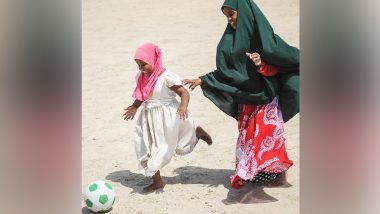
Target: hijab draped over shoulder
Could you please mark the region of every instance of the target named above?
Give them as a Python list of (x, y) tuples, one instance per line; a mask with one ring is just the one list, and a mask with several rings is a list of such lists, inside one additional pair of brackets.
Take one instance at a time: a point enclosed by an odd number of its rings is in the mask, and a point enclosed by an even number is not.
[(156, 83), (163, 69), (162, 60), (162, 52), (160, 48), (156, 45), (152, 43), (145, 43), (138, 48), (135, 53), (134, 59), (140, 60), (152, 66), (153, 71), (151, 75), (147, 76), (141, 71), (139, 76), (137, 80), (137, 84), (132, 96), (136, 99), (140, 101), (144, 101), (148, 99), (153, 90)]

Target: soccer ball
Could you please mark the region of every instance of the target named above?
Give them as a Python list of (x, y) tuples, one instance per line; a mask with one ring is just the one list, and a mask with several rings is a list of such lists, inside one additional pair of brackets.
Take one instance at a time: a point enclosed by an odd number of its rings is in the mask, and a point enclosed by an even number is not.
[(111, 184), (105, 181), (96, 181), (89, 184), (86, 190), (84, 200), (86, 204), (87, 208), (94, 212), (102, 212), (110, 210), (115, 200), (115, 192)]

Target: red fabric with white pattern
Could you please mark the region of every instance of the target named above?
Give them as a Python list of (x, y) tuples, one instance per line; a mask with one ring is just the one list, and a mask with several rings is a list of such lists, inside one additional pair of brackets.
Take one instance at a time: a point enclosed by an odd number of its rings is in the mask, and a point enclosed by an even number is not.
[(281, 112), (279, 112), (278, 98), (276, 97), (271, 103), (259, 106), (243, 104), (239, 106), (239, 121), (238, 125), (239, 129), (239, 135), (236, 148), (236, 158), (235, 173), (230, 178), (231, 185), (235, 188), (241, 188), (244, 184), (244, 180), (251, 180), (261, 171), (269, 173), (280, 173), (285, 171), (294, 164), (290, 159), (289, 159), (285, 148), (284, 127), (284, 123), (281, 116)]

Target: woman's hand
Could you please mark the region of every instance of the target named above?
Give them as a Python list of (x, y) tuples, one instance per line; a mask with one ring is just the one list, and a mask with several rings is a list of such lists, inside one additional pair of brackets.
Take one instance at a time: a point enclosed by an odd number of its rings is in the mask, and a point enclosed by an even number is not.
[(127, 107), (126, 109), (123, 109), (127, 111), (122, 115), (125, 121), (126, 120), (133, 119), (136, 113), (137, 109), (137, 108), (133, 106), (131, 106)]
[(251, 53), (246, 53), (246, 54), (255, 64), (255, 65), (259, 67), (257, 70), (261, 75), (268, 77), (276, 75), (278, 73), (278, 69), (274, 66), (267, 64), (266, 63), (261, 61), (261, 58), (259, 54), (258, 53), (254, 53), (250, 54)]
[(180, 117), (180, 119), (184, 120), (188, 118), (188, 112), (186, 107), (182, 107), (180, 106), (177, 111), (177, 113)]
[(256, 66), (261, 66), (262, 63), (260, 55), (257, 53), (252, 53), (252, 54), (247, 52), (246, 55), (254, 62)]
[(183, 85), (191, 84), (189, 86), (189, 89), (194, 90), (197, 86), (202, 85), (202, 81), (199, 77), (198, 79), (184, 79), (182, 82)]

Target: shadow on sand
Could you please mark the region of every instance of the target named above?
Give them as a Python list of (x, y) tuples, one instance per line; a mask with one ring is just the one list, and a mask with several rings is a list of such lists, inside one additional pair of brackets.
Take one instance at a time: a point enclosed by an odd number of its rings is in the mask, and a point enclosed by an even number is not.
[[(222, 185), (229, 190), (226, 199), (221, 200), (225, 204), (232, 204), (241, 203), (246, 204), (275, 202), (277, 199), (265, 193), (263, 189), (266, 186), (251, 183), (247, 183), (243, 188), (237, 190), (232, 188), (229, 183), (229, 176), (233, 174), (234, 170), (220, 169), (212, 169), (190, 166), (186, 166), (175, 169), (174, 172), (178, 174), (173, 177), (169, 177), (161, 176), (166, 185), (175, 184), (203, 184), (209, 187), (217, 187)], [(115, 182), (119, 182), (123, 185), (132, 189), (132, 193), (136, 192), (142, 194), (142, 188), (150, 184), (151, 180), (150, 178), (138, 173), (134, 173), (128, 170), (121, 171), (116, 171), (106, 176), (106, 179)], [(278, 188), (286, 188), (292, 186), (288, 183)], [(162, 189), (155, 192), (157, 193), (163, 192)]]
[[(83, 207), (82, 210), (82, 214), (94, 214), (95, 212), (93, 212), (86, 207)], [(98, 213), (102, 214), (105, 213), (103, 214), (110, 213), (112, 211), (112, 207), (110, 210), (103, 212), (96, 212)]]

